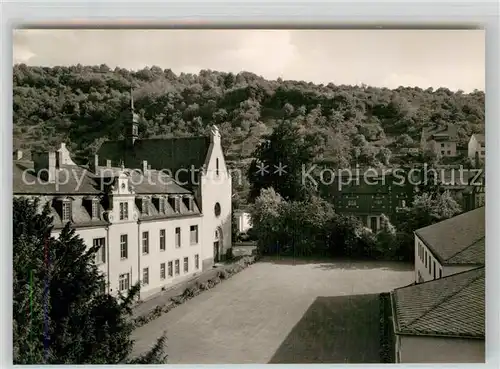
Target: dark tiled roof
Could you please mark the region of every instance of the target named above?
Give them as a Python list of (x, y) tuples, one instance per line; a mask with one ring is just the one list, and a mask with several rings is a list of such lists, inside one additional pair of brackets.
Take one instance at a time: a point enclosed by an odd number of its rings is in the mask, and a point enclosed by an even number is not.
[(127, 147), (124, 140), (104, 142), (98, 151), (99, 161), (99, 165), (106, 166), (106, 160), (111, 160), (113, 166), (119, 166), (123, 162), (125, 167), (132, 168), (142, 169), (143, 161), (147, 161), (152, 169), (163, 170), (169, 170), (174, 173), (180, 169), (190, 170), (192, 167), (198, 169), (203, 166), (207, 155), (210, 144), (210, 137), (186, 137), (187, 138), (152, 139), (136, 140), (133, 147)]
[(130, 171), (130, 179), (134, 186), (135, 194), (158, 194), (162, 193), (169, 194), (190, 194), (190, 191), (182, 187), (166, 174), (155, 170), (150, 170), (144, 175), (138, 171)]
[(396, 332), (400, 334), (425, 335), (438, 335), (484, 338), (485, 334), (485, 268), (479, 268), (431, 281), (396, 289), (391, 293), (395, 315), (394, 319)]
[(432, 139), (435, 139), (440, 141), (444, 140), (448, 141), (450, 140), (452, 141), (457, 139), (457, 130), (455, 126), (450, 124), (450, 125), (444, 127), (430, 128), (424, 128), (422, 133), (424, 140), (428, 141)]
[(485, 208), (481, 207), (435, 224), (419, 229), (415, 233), (426, 245), (438, 259), (443, 264), (484, 264), (485, 213)]
[(97, 194), (101, 192), (100, 186), (94, 178), (93, 174), (84, 168), (77, 166), (62, 166), (62, 172), (68, 173), (68, 180), (65, 179), (65, 174), (61, 174), (60, 180), (58, 186), (54, 183), (48, 183), (42, 179), (38, 179), (32, 165), (27, 163), (13, 162), (13, 190), (14, 194)]

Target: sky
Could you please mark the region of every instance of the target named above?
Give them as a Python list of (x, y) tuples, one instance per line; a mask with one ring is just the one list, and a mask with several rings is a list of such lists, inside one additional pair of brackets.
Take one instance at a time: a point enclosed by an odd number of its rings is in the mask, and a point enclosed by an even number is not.
[(363, 83), (370, 86), (396, 88), (400, 86), (440, 87), (469, 92), (475, 89), (484, 90), (485, 82), (485, 34), (483, 30), (122, 30), (94, 30), (72, 29), (64, 30), (14, 30), (13, 45), (13, 62), (41, 66), (70, 65), (76, 64), (89, 65), (107, 64), (110, 68), (119, 67), (136, 70), (155, 65), (165, 69), (170, 69), (175, 73), (196, 73), (203, 69), (237, 73), (243, 71), (251, 72), (269, 79), (301, 80), (309, 82), (354, 85)]

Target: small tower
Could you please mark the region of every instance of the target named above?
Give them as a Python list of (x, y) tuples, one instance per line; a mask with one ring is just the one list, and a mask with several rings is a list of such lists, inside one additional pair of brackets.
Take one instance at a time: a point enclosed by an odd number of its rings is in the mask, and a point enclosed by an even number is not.
[(132, 146), (134, 145), (135, 141), (138, 137), (138, 128), (139, 118), (138, 114), (135, 113), (133, 95), (133, 90), (131, 86), (130, 95), (130, 101), (131, 105), (130, 108), (130, 116), (131, 120), (130, 125), (127, 131), (128, 131), (127, 138), (128, 143)]

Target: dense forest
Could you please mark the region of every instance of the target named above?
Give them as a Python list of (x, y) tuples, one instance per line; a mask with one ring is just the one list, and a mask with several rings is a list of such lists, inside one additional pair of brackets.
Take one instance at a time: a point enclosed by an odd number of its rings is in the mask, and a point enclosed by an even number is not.
[(387, 165), (398, 156), (401, 148), (418, 145), (422, 128), (450, 124), (457, 125), (461, 145), (465, 145), (471, 133), (484, 132), (484, 92), (478, 91), (467, 94), (462, 91), (453, 92), (445, 88), (423, 90), (417, 87), (400, 87), (394, 90), (367, 86), (319, 85), (302, 81), (267, 80), (249, 72), (236, 74), (205, 70), (197, 74), (174, 74), (171, 70), (154, 67), (133, 71), (120, 68), (111, 69), (107, 66), (32, 67), (21, 64), (13, 67), (14, 149), (45, 150), (52, 148), (64, 140), (77, 157), (84, 160), (95, 151), (103, 140), (122, 136), (127, 122), (132, 87), (135, 107), (141, 118), (140, 133), (141, 138), (203, 135), (215, 123), (220, 129), (226, 154), (231, 161), (240, 162), (250, 158), (263, 136), (269, 134), (278, 122), (288, 120), (300, 125), (304, 132), (316, 134), (318, 138), (317, 159), (328, 161), (337, 166), (350, 165), (354, 162), (369, 165)]

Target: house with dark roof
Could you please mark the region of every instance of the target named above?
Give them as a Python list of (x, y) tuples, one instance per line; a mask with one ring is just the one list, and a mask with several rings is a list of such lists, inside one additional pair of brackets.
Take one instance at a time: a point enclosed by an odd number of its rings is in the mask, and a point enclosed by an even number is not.
[(439, 126), (431, 127), (427, 127), (422, 130), (420, 146), (422, 150), (429, 150), (444, 157), (453, 157), (457, 156), (457, 152), (458, 134), (456, 126), (449, 123), (446, 127)]
[(485, 359), (485, 268), (484, 266), (454, 274), (438, 279), (396, 289), (391, 294), (392, 316), (395, 338), (396, 363), (484, 363)]
[(481, 207), (415, 231), (415, 282), (419, 283), (437, 279), (460, 272), (476, 268), (485, 264), (485, 208)]
[(468, 145), (468, 157), (473, 160), (482, 159), (486, 158), (485, 157), (485, 135), (483, 134), (473, 134), (469, 140)]
[(19, 152), (15, 152), (13, 167), (13, 195), (40, 199), (40, 207), (49, 204), (53, 221), (53, 236), (57, 237), (63, 227), (69, 223), (89, 246), (96, 245), (101, 247), (95, 258), (99, 268), (106, 276), (107, 284), (102, 290), (114, 294), (125, 291), (137, 282), (141, 283), (141, 299), (146, 298), (172, 285), (197, 274), (223, 259), (231, 246), (231, 176), (225, 162), (218, 129), (214, 125), (209, 136), (183, 139), (140, 139), (132, 102), (131, 121), (125, 140), (105, 142), (87, 167), (76, 165), (64, 143), (56, 152), (33, 153), (30, 161)]

